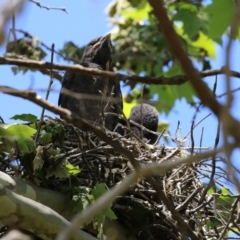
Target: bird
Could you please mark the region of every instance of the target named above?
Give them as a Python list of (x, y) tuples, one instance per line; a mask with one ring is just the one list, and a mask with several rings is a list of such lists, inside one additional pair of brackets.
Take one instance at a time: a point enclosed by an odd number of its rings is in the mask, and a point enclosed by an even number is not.
[[(142, 104), (138, 104), (131, 109), (130, 115), (129, 119), (134, 122), (145, 127), (147, 129), (154, 132), (157, 132), (158, 126), (158, 116), (159, 114), (155, 107), (154, 107), (149, 104), (144, 103)], [(147, 140), (149, 144), (153, 144), (157, 141), (158, 135), (143, 130), (143, 140)], [(137, 136), (141, 137), (141, 128), (137, 126), (132, 124), (131, 128), (133, 132), (135, 132)]]
[[(118, 123), (118, 114), (122, 113), (123, 106), (122, 99), (122, 95), (119, 81), (114, 81), (114, 80), (99, 76), (91, 76), (83, 73), (65, 72), (62, 82), (62, 88), (59, 95), (58, 105), (69, 110), (77, 116), (85, 119), (93, 124), (103, 125), (112, 132)], [(111, 55), (112, 48), (111, 37), (110, 33), (104, 36), (96, 38), (92, 40), (87, 44), (80, 62), (81, 66), (95, 69), (113, 71), (111, 65), (112, 60)], [(64, 92), (64, 89), (71, 91), (71, 94)]]
[[(138, 104), (132, 108), (128, 120), (131, 132), (132, 132), (144, 141), (150, 144), (154, 144), (157, 140), (158, 136), (157, 134), (151, 133), (143, 129), (142, 131), (141, 126), (153, 132), (157, 132), (158, 126), (158, 116), (159, 114), (155, 107), (151, 106), (152, 105), (145, 103), (141, 103), (143, 104)], [(127, 127), (128, 125), (126, 121), (126, 119), (123, 119), (119, 118), (119, 122), (122, 126)], [(118, 126), (117, 131), (120, 135), (126, 135), (124, 129)], [(135, 123), (139, 124), (138, 125), (138, 126), (134, 124)]]

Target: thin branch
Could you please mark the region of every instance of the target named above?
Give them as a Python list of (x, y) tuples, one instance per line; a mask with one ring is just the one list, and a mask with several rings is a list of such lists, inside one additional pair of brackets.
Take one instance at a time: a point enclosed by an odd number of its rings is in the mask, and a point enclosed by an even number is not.
[(33, 0), (28, 0), (31, 2), (37, 5), (38, 7), (43, 8), (49, 10), (60, 10), (65, 12), (68, 13), (66, 9), (67, 8), (61, 7), (55, 7), (45, 6), (40, 3), (40, 2)]
[[(45, 111), (45, 107), (44, 109), (43, 107), (40, 118), (40, 122), (38, 126), (37, 132), (35, 138), (35, 142), (39, 141), (38, 140), (39, 135), (40, 131), (43, 121)], [(52, 67), (50, 70), (50, 78), (49, 83), (46, 94), (45, 100), (48, 100), (49, 95), (53, 81)], [(51, 64), (53, 64), (54, 50), (54, 46), (56, 45), (52, 44), (51, 59)]]
[[(114, 79), (118, 81), (123, 80), (123, 81), (127, 80), (131, 81), (135, 83), (141, 83), (161, 85), (179, 85), (183, 84), (188, 81), (187, 77), (183, 75), (178, 75), (170, 78), (162, 77), (164, 76), (158, 77), (142, 77), (135, 75), (131, 75), (116, 73), (108, 71), (104, 71), (96, 69), (88, 68), (84, 67), (80, 65), (74, 65), (52, 64), (49, 62), (21, 59), (17, 59), (0, 56), (0, 65), (13, 65), (26, 67), (41, 70), (52, 69), (62, 70), (72, 72), (85, 73), (83, 74), (91, 75), (100, 76), (111, 79)], [(205, 71), (201, 72), (199, 76), (204, 77), (221, 74), (225, 74), (225, 70), (219, 69), (220, 70)], [(235, 77), (240, 78), (240, 73), (231, 70), (231, 76)]]

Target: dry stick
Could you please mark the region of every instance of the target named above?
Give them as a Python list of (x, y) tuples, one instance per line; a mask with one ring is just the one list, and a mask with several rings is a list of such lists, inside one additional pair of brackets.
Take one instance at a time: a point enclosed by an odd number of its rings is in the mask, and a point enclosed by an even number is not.
[[(202, 118), (194, 127), (194, 129), (202, 122), (207, 118), (212, 115), (210, 112), (209, 114)], [(190, 130), (185, 137), (183, 139), (185, 140), (191, 132)]]
[(201, 151), (202, 145), (203, 135), (204, 131), (204, 127), (202, 127), (202, 129), (200, 139), (200, 146), (199, 144), (200, 148), (200, 153)]
[[(12, 33), (14, 41), (14, 45), (15, 51), (17, 54), (19, 51), (17, 43), (16, 29), (15, 31), (16, 28), (15, 27), (16, 20), (15, 22), (15, 15), (13, 11), (12, 20), (12, 29), (10, 30)], [(13, 2), (12, 0), (11, 3)]]
[[(38, 136), (39, 138), (40, 131), (43, 121), (45, 110), (45, 108), (42, 108), (42, 110), (40, 120), (38, 126), (37, 132), (35, 138), (35, 142), (39, 141), (38, 140)], [(50, 68), (50, 78), (49, 83), (46, 94), (45, 100), (48, 100), (49, 95), (53, 81), (52, 70), (52, 68)], [(52, 45), (51, 59), (51, 63), (53, 63), (54, 52), (54, 48), (55, 46), (53, 43)]]
[(230, 215), (227, 223), (225, 227), (221, 233), (220, 237), (218, 239), (220, 240), (224, 238), (227, 232), (228, 227), (232, 220), (233, 220), (234, 216), (234, 211), (237, 206), (238, 201), (239, 203), (240, 198), (238, 197), (234, 202), (231, 207), (231, 211), (230, 209), (231, 214)]
[[(141, 98), (141, 107), (140, 111), (141, 115), (141, 124), (143, 127), (143, 94), (145, 86), (145, 84), (142, 85)], [(143, 130), (141, 127), (141, 131), (140, 134), (142, 140), (143, 138)]]
[[(202, 104), (200, 101), (198, 108), (197, 106), (196, 111), (193, 117), (193, 121), (195, 121), (197, 114), (199, 110), (202, 105)], [(217, 75), (215, 81), (213, 88), (213, 93), (215, 97), (215, 94), (217, 86)], [(204, 118), (195, 125), (193, 129), (198, 125), (209, 116), (212, 114), (208, 114), (210, 115), (206, 115), (208, 116)], [(185, 139), (189, 134), (189, 133), (183, 138)]]
[(179, 137), (177, 137), (181, 134), (179, 133), (180, 131), (180, 121), (178, 120), (177, 128), (175, 132), (175, 139), (178, 145), (180, 144), (178, 144), (179, 140)]
[[(64, 70), (65, 71), (83, 73), (89, 75), (100, 76), (108, 78), (118, 80), (116, 81), (124, 80), (128, 80), (134, 83), (141, 83), (161, 85), (180, 85), (188, 81), (187, 77), (183, 75), (178, 75), (170, 78), (162, 77), (164, 76), (158, 77), (142, 77), (135, 75), (131, 75), (116, 73), (108, 71), (99, 70), (97, 69), (87, 68), (77, 64), (72, 66), (60, 64), (52, 64), (48, 62), (32, 60), (28, 60), (9, 58), (1, 56), (0, 59), (0, 65), (13, 65), (22, 66), (35, 69), (42, 70), (50, 69), (52, 66), (52, 69)], [(225, 69), (220, 69), (218, 70), (206, 71), (199, 73), (199, 77), (204, 77), (216, 75), (221, 74), (225, 74)], [(231, 70), (231, 76), (235, 77), (240, 78), (240, 73)]]
[[(212, 159), (212, 170), (209, 183), (208, 184), (204, 190), (202, 195), (199, 201), (198, 200), (198, 205), (199, 205), (203, 202), (208, 191), (211, 187), (215, 188), (214, 177), (216, 169), (216, 159), (215, 155)], [(215, 141), (214, 148), (217, 149), (218, 143), (219, 145), (220, 135), (220, 122), (218, 122), (218, 124), (216, 136)]]
[(189, 202), (202, 190), (202, 186), (201, 186), (197, 188), (190, 194), (191, 195), (187, 197), (185, 201), (177, 206), (176, 209), (177, 211), (181, 211), (181, 210), (186, 208)]
[[(220, 94), (216, 96), (216, 98), (220, 98), (227, 95), (229, 93), (227, 92)], [(240, 87), (237, 88), (230, 91), (233, 93), (236, 92), (240, 90)]]
[(191, 134), (190, 137), (191, 135), (191, 155), (193, 155), (194, 151), (194, 140), (193, 131), (195, 126), (194, 123), (196, 122), (192, 121), (191, 128), (191, 132), (190, 130)]
[(65, 12), (68, 13), (66, 9), (67, 8), (56, 7), (52, 7), (41, 5), (41, 3), (35, 0), (29, 0), (30, 2), (35, 3), (38, 7), (43, 8), (49, 10), (60, 10)]

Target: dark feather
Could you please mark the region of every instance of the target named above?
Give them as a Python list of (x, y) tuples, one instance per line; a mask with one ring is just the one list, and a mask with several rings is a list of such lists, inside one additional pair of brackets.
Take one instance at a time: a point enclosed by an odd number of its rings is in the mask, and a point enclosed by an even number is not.
[[(130, 115), (130, 119), (135, 122), (141, 125), (141, 124), (146, 128), (154, 132), (156, 132), (158, 127), (158, 116), (159, 114), (155, 107), (152, 106), (148, 104), (142, 103), (144, 104), (139, 104), (132, 108)], [(149, 143), (152, 144), (156, 142), (158, 136), (156, 134), (150, 133), (146, 131), (143, 131), (143, 138), (150, 140)], [(141, 131), (138, 127), (134, 126), (135, 130), (136, 133), (137, 131), (137, 135), (140, 135)]]
[[(111, 113), (120, 114), (122, 110), (122, 96), (119, 82), (101, 77), (97, 76), (92, 76), (80, 73), (66, 72), (63, 78), (62, 87), (59, 97), (58, 103), (61, 107), (69, 109), (72, 113), (89, 121), (95, 124), (101, 124), (101, 115), (104, 110), (105, 116), (105, 127), (110, 130), (114, 129), (118, 122), (118, 116), (108, 115), (106, 113)], [(107, 36), (94, 39), (86, 46), (80, 65), (85, 67), (98, 69), (101, 70), (111, 70), (111, 50), (112, 46), (111, 44), (110, 35), (105, 35)], [(63, 89), (71, 90), (74, 94), (64, 94)], [(104, 90), (107, 98), (103, 99)]]

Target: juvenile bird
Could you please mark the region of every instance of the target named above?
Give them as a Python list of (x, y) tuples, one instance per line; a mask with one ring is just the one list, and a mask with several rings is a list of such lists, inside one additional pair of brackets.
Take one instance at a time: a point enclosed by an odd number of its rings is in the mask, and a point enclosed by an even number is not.
[[(139, 104), (135, 106), (131, 109), (131, 111), (129, 119), (139, 124), (144, 126), (145, 128), (154, 132), (156, 132), (158, 127), (158, 116), (159, 114), (155, 107), (145, 103), (141, 104)], [(156, 141), (158, 137), (157, 135), (143, 130), (143, 139), (149, 140), (149, 144), (154, 144)], [(141, 128), (135, 125), (131, 124), (131, 129), (137, 136), (141, 137)]]
[[(74, 114), (89, 121), (94, 124), (102, 124), (103, 121), (106, 128), (112, 131), (118, 123), (118, 119), (117, 115), (121, 113), (122, 109), (122, 96), (119, 82), (115, 82), (114, 80), (98, 76), (92, 76), (82, 73), (66, 72), (63, 78), (61, 91), (59, 96), (58, 105), (69, 110)], [(111, 55), (112, 44), (111, 43), (111, 35), (107, 34), (106, 36), (94, 39), (88, 43), (86, 47), (80, 63), (82, 66), (95, 69), (112, 71), (111, 64), (112, 60)], [(71, 94), (64, 93), (64, 89), (70, 90)], [(106, 113), (113, 113), (116, 115), (111, 115)]]
[[(132, 120), (130, 121), (129, 122), (130, 130), (136, 135), (140, 138), (143, 138), (144, 141), (153, 144), (155, 143), (158, 137), (158, 135), (149, 132), (145, 130), (141, 130), (141, 128), (141, 127), (134, 124), (135, 123), (136, 123), (145, 127), (145, 128), (154, 132), (157, 132), (158, 124), (158, 116), (159, 114), (155, 107), (145, 103), (141, 104), (139, 104), (133, 107), (131, 110), (130, 116), (128, 120)], [(125, 128), (117, 127), (117, 132), (122, 135), (126, 135), (127, 132), (123, 129)], [(125, 119), (119, 119), (119, 122), (122, 126), (127, 127), (128, 125)], [(142, 131), (143, 134), (141, 134), (141, 131)]]

